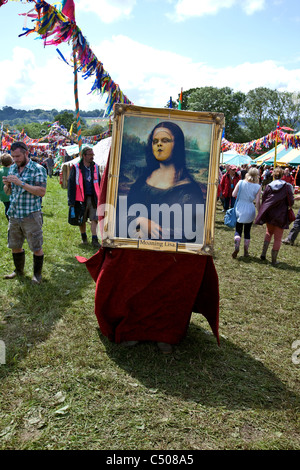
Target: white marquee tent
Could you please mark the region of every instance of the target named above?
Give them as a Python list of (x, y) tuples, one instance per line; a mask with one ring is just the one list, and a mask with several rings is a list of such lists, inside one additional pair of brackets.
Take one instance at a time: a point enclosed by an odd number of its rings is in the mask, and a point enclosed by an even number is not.
[[(112, 137), (108, 137), (100, 141), (95, 145), (90, 145), (84, 144), (84, 147), (89, 147), (93, 148), (94, 154), (94, 160), (98, 165), (100, 169), (100, 173), (103, 173), (106, 165), (110, 150)], [(62, 186), (64, 189), (67, 188), (67, 182), (70, 172), (71, 166), (80, 161), (80, 157), (78, 156), (77, 157), (67, 162), (63, 163), (61, 167), (62, 177)], [(71, 145), (72, 148), (64, 147), (68, 155), (78, 155), (79, 149), (78, 145)]]

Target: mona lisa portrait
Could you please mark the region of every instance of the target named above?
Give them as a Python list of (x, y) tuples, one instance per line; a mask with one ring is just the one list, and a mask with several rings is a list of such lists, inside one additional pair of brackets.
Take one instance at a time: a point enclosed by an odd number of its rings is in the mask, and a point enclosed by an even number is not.
[(212, 253), (214, 212), (217, 184), (220, 147), (223, 119), (223, 115), (215, 113), (203, 113), (164, 109), (141, 108), (130, 105), (120, 105), (115, 111), (107, 199), (107, 229), (104, 239), (104, 246), (113, 246), (164, 251), (179, 251), (206, 254)]

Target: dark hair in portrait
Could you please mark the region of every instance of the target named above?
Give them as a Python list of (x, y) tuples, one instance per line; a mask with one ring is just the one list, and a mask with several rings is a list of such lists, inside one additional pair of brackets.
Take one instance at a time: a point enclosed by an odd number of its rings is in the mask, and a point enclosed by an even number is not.
[(167, 120), (156, 125), (151, 132), (148, 138), (146, 149), (146, 168), (144, 174), (148, 175), (158, 168), (160, 164), (155, 158), (153, 154), (152, 146), (153, 136), (155, 132), (158, 128), (165, 128), (170, 131), (174, 138), (174, 145), (171, 162), (174, 166), (176, 171), (176, 180), (178, 181), (188, 176), (190, 176), (186, 167), (186, 161), (185, 144), (184, 135), (182, 129), (176, 124)]

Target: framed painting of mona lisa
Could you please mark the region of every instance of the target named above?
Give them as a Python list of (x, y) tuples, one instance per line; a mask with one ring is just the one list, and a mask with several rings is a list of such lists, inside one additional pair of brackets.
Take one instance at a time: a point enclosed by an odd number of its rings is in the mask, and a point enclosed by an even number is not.
[(224, 124), (224, 115), (220, 113), (202, 112), (191, 112), (165, 108), (157, 109), (118, 104), (114, 110), (113, 132), (109, 166), (106, 205), (98, 209), (104, 216), (102, 220), (103, 246), (162, 251), (189, 252), (195, 254), (212, 254), (213, 248), (215, 211), (217, 195), (219, 160), (222, 131)]

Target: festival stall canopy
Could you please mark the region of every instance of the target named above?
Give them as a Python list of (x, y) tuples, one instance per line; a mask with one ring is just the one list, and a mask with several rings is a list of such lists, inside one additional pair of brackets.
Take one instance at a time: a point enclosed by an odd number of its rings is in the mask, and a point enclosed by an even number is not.
[[(71, 156), (79, 154), (79, 146), (76, 144), (72, 145), (66, 146), (61, 146), (60, 149), (64, 151), (65, 151), (68, 156)], [(87, 144), (83, 144), (82, 147), (82, 149), (88, 146), (88, 147), (92, 147), (92, 146)]]
[(220, 158), (220, 162), (223, 163), (227, 163), (227, 161), (236, 156), (240, 154), (234, 150), (229, 150), (225, 152), (221, 152)]
[[(282, 144), (277, 145), (276, 165), (289, 165), (296, 166), (300, 164), (300, 148), (293, 148), (291, 147), (287, 148)], [(268, 165), (273, 165), (275, 156), (275, 147), (266, 153), (256, 158), (253, 162), (259, 165), (263, 164)], [(300, 135), (300, 132), (296, 134), (296, 135)]]
[(231, 165), (241, 166), (239, 165), (249, 164), (253, 162), (252, 158), (247, 155), (242, 155), (238, 154), (236, 155), (232, 155), (227, 157), (225, 161), (223, 158), (223, 163)]

